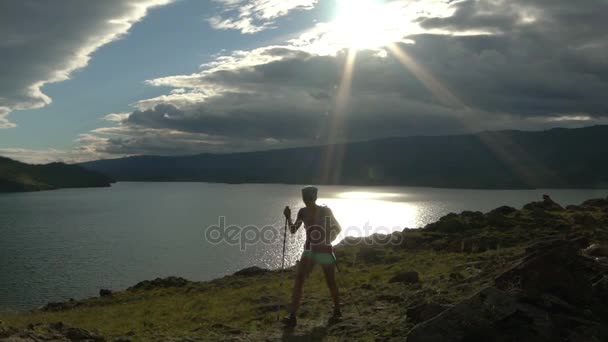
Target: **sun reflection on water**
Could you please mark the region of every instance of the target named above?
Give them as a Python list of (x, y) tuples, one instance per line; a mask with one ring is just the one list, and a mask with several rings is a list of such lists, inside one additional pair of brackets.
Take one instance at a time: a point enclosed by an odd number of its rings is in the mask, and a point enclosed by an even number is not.
[(421, 226), (422, 224), (418, 206), (414, 203), (410, 203), (398, 201), (408, 195), (394, 193), (372, 192), (341, 192), (332, 197), (319, 199), (318, 203), (330, 207), (342, 227), (342, 232), (336, 241), (342, 240), (345, 236), (354, 236), (359, 237), (379, 233), (387, 234), (407, 228), (415, 228)]

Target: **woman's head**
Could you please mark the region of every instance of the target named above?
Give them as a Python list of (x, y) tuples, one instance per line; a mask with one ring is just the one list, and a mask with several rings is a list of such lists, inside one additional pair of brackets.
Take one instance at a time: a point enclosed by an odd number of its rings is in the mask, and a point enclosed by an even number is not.
[(317, 197), (318, 189), (315, 187), (309, 186), (302, 189), (302, 198), (306, 206), (309, 207), (314, 205), (317, 199)]

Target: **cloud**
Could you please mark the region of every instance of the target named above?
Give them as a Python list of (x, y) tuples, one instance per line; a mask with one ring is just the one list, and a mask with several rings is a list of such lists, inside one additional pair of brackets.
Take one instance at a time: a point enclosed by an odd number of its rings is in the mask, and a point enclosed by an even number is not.
[(8, 121), (7, 117), (10, 113), (10, 108), (2, 106), (0, 106), (0, 129), (7, 128), (12, 128), (16, 126), (12, 123)]
[(114, 122), (120, 122), (128, 118), (130, 114), (131, 113), (112, 113), (107, 115), (103, 118), (103, 119), (107, 121)]
[(79, 161), (79, 159), (75, 158), (70, 151), (61, 150), (49, 148), (50, 149), (36, 149), (14, 148), (0, 148), (0, 156), (6, 157), (26, 163), (37, 164), (44, 164), (59, 161), (70, 162)]
[(602, 1), (590, 0), (574, 3), (564, 0), (468, 1), (451, 2), (451, 15), (433, 15), (433, 11), (420, 12), (415, 22), (426, 31), (407, 35), (391, 49), (361, 49), (357, 52), (348, 97), (340, 94), (348, 53), (343, 50), (323, 54), (301, 42), (319, 42), (319, 37), (311, 37), (282, 45), (234, 52), (205, 65), (201, 71), (187, 75), (175, 75), (147, 81), (150, 85), (172, 87), (178, 90), (167, 95), (140, 101), (136, 110), (121, 119), (116, 126), (96, 131), (92, 135), (108, 137), (98, 150), (107, 153), (182, 154), (192, 152), (225, 152), (323, 143), (331, 136), (338, 140), (357, 140), (396, 136), (459, 133), (491, 129), (543, 129), (557, 126), (574, 127), (608, 122), (608, 103), (603, 99), (608, 91), (608, 22), (602, 19), (608, 14), (608, 4)]
[(15, 127), (7, 119), (8, 113), (18, 110), (40, 108), (52, 102), (51, 98), (44, 94), (42, 90), (43, 85), (68, 79), (73, 71), (87, 66), (93, 52), (102, 46), (122, 37), (134, 23), (142, 19), (150, 8), (168, 3), (172, 0), (125, 0), (79, 1), (58, 0), (54, 1), (32, 1), (8, 0), (2, 2), (0, 14), (0, 53), (2, 61), (0, 69), (0, 128)]
[(245, 34), (253, 34), (273, 27), (276, 19), (286, 15), (290, 12), (296, 10), (311, 10), (319, 0), (213, 0), (223, 8), (222, 15), (218, 15), (208, 18), (208, 22), (212, 28), (220, 30), (238, 30)]

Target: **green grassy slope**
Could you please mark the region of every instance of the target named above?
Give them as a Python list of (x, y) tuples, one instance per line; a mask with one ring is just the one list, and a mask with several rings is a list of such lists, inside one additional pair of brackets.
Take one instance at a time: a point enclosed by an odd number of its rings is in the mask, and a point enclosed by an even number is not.
[(96, 187), (109, 186), (113, 181), (108, 177), (96, 172), (90, 171), (74, 165), (69, 165), (62, 163), (53, 163), (42, 165), (32, 165), (19, 162), (8, 158), (0, 157), (0, 192), (11, 192), (28, 191), (49, 190), (59, 188), (90, 187)]

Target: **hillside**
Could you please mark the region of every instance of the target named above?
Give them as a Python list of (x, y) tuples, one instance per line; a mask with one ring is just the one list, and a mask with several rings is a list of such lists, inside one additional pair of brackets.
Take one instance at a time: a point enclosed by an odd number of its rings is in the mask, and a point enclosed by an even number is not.
[(514, 188), (608, 188), (608, 126), (595, 126), (581, 129), (554, 129), (540, 132), (502, 131), (465, 135), (394, 138), (329, 146), (310, 147), (245, 153), (223, 154), (204, 154), (178, 157), (138, 156), (119, 159), (94, 161), (81, 164), (85, 168), (106, 174), (118, 180), (141, 181), (194, 181), (240, 183), (342, 184), (347, 185), (393, 185), (438, 187), (507, 189)]
[(101, 187), (108, 187), (114, 181), (108, 177), (93, 171), (85, 169), (76, 165), (69, 165), (62, 163), (54, 163), (43, 165), (32, 165), (19, 162), (8, 158), (0, 157), (0, 192), (12, 192), (31, 191), (50, 190), (60, 188)]
[(277, 314), (284, 314), (293, 279), (293, 268), (283, 272), (252, 268), (209, 282), (194, 282), (174, 277), (142, 282), (121, 292), (100, 291), (101, 297), (51, 304), (33, 312), (0, 314), (0, 338), (15, 341), (55, 340), (62, 341), (88, 340), (101, 341), (335, 341), (349, 340), (372, 341), (405, 341), (411, 342), (532, 341), (608, 341), (608, 311), (605, 304), (608, 299), (608, 250), (600, 244), (608, 242), (608, 199), (589, 200), (578, 206), (562, 207), (547, 197), (542, 201), (530, 203), (521, 209), (502, 207), (487, 213), (469, 212), (448, 215), (420, 230), (406, 230), (389, 235), (347, 239), (338, 246), (336, 252), (340, 265), (338, 280), (344, 304), (342, 320), (329, 320), (331, 308), (321, 271), (316, 267), (305, 286), (303, 304), (296, 329), (285, 329), (277, 320)]

